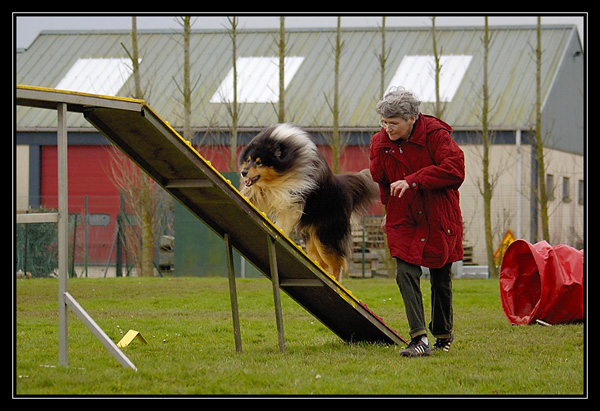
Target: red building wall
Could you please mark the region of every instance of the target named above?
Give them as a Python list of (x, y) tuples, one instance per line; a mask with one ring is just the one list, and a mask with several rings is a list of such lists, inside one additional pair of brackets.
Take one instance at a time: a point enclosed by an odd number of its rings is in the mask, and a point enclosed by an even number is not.
[[(83, 217), (85, 213), (85, 196), (88, 196), (88, 214), (107, 214), (110, 222), (105, 226), (88, 226), (88, 263), (93, 264), (106, 264), (109, 259), (112, 264), (115, 260), (115, 250), (111, 253), (116, 231), (116, 218), (120, 208), (119, 189), (113, 182), (111, 167), (112, 148), (108, 146), (89, 145), (81, 146), (71, 144), (68, 148), (68, 173), (69, 213), (79, 215), (76, 237), (76, 247), (75, 262), (81, 264), (84, 258), (84, 236)], [(57, 146), (43, 146), (41, 158), (41, 186), (42, 206), (50, 209), (58, 207), (57, 188)], [(359, 171), (368, 167), (368, 146), (347, 146), (340, 159), (340, 171)], [(197, 148), (200, 154), (221, 172), (230, 171), (229, 162), (229, 148), (220, 146), (203, 146)], [(331, 165), (331, 147), (320, 147), (328, 160)], [(378, 204), (373, 207), (373, 214), (379, 214), (382, 207)], [(71, 223), (71, 234), (70, 242), (73, 238), (73, 223)]]
[[(88, 214), (106, 214), (110, 218), (108, 226), (88, 226), (88, 263), (106, 263), (109, 256), (116, 229), (116, 217), (119, 211), (119, 190), (111, 180), (110, 175), (110, 149), (105, 146), (68, 146), (68, 176), (69, 214), (79, 214), (76, 238), (76, 262), (82, 262), (84, 250), (84, 236), (83, 217), (85, 213), (85, 196), (88, 196)], [(44, 146), (41, 155), (41, 186), (42, 206), (46, 208), (58, 208), (57, 165), (57, 151), (56, 146)], [(70, 242), (72, 248), (73, 232), (73, 222), (71, 222)], [(115, 252), (110, 259), (114, 262)]]

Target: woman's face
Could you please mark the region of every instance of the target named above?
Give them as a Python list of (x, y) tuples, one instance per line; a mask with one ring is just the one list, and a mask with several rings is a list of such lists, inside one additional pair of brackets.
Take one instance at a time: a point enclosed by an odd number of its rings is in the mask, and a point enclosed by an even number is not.
[(416, 116), (412, 116), (407, 120), (405, 120), (401, 117), (396, 117), (388, 118), (382, 117), (380, 124), (384, 128), (385, 128), (390, 139), (390, 140), (395, 141), (400, 140), (398, 139), (408, 140), (412, 131), (413, 126), (416, 120)]

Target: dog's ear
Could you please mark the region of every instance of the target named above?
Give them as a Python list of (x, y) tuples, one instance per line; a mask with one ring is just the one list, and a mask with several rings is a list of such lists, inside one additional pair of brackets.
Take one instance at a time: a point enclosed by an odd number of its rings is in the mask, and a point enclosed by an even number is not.
[(279, 159), (281, 159), (283, 155), (283, 147), (279, 144), (278, 143), (275, 147), (273, 152), (275, 157)]
[(242, 165), (246, 160), (248, 156), (252, 142), (245, 147), (243, 149), (240, 154), (238, 158), (238, 165)]

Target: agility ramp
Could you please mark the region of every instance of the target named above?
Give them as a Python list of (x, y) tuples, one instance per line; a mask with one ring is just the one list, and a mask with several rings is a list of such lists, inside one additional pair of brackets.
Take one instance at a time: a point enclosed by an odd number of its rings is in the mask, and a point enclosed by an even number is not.
[(67, 111), (80, 112), (97, 129), (135, 162), (160, 185), (224, 240), (227, 248), (230, 288), (236, 349), (242, 350), (237, 315), (237, 301), (231, 251), (232, 246), (273, 282), (280, 350), (285, 350), (279, 290), (283, 291), (346, 342), (365, 342), (394, 344), (407, 343), (398, 333), (389, 327), (346, 289), (309, 258), (300, 247), (287, 237), (259, 210), (247, 199), (166, 122), (161, 119), (143, 100), (94, 95), (18, 85), (16, 93), (17, 105), (54, 109), (66, 106)]

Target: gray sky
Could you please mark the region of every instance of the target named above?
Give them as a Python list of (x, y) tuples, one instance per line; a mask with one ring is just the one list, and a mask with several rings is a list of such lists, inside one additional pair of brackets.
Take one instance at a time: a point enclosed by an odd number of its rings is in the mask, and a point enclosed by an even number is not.
[[(106, 16), (90, 14), (69, 16), (48, 14), (44, 15), (33, 15), (21, 14), (17, 13), (12, 14), (16, 17), (16, 26), (14, 30), (17, 48), (28, 48), (40, 31), (47, 30), (79, 30), (96, 29), (100, 30), (119, 29), (131, 29), (131, 20), (129, 16), (116, 14)], [(336, 16), (311, 15), (303, 16), (288, 16), (286, 18), (286, 27), (291, 28), (322, 27), (336, 27)], [(138, 29), (181, 29), (175, 14), (171, 16), (146, 14), (138, 16)], [(483, 16), (455, 15), (439, 15), (436, 20), (436, 26), (482, 26), (484, 22)], [(584, 19), (582, 11), (578, 14), (550, 15), (542, 15), (542, 24), (577, 24), (580, 36), (583, 40)], [(378, 27), (381, 23), (381, 16), (365, 14), (359, 15), (342, 15), (342, 27)], [(241, 16), (239, 28), (256, 28), (279, 27), (279, 17), (275, 14), (271, 16)], [(536, 16), (515, 14), (509, 16), (495, 15), (491, 13), (489, 20), (490, 25), (536, 25)], [(413, 15), (411, 16), (388, 16), (386, 20), (386, 26), (412, 26), (429, 27), (431, 23), (430, 17), (425, 15)], [(195, 17), (193, 29), (223, 29), (227, 24), (227, 18), (223, 16), (203, 16)]]

